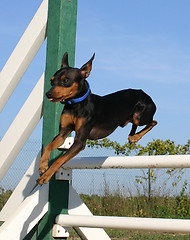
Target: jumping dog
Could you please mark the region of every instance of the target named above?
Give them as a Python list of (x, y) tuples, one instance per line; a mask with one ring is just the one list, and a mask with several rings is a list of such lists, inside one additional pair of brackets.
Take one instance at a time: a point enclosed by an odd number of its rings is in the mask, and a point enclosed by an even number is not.
[[(64, 107), (60, 119), (60, 129), (59, 133), (49, 145), (45, 147), (44, 151), (41, 157), (39, 171), (42, 175), (36, 182), (41, 185), (47, 183), (51, 178), (60, 168), (64, 164), (77, 155), (80, 151), (84, 149), (86, 144), (87, 139), (95, 140), (103, 138), (111, 134), (118, 126), (125, 127), (129, 122), (132, 123), (132, 128), (129, 134), (128, 139), (130, 143), (136, 143), (149, 131), (158, 123), (152, 119), (156, 111), (156, 107), (150, 96), (148, 96), (143, 90), (128, 89), (119, 91), (103, 96), (99, 96), (91, 93), (90, 86), (86, 79), (90, 74), (92, 68), (92, 64), (95, 54), (94, 54), (90, 60), (79, 69), (70, 67), (68, 63), (68, 54), (64, 53), (62, 60), (61, 69), (57, 71), (51, 79), (51, 89), (46, 94), (47, 98), (52, 102), (64, 102)], [(51, 151), (56, 149), (62, 145), (67, 137), (73, 130), (76, 133), (73, 145), (48, 168), (48, 164)], [(146, 125), (142, 130), (136, 133), (137, 126), (142, 126)]]

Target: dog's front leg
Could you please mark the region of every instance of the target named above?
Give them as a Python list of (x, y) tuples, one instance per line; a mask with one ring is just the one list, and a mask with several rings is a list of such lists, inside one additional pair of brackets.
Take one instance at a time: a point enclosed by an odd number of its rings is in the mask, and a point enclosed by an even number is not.
[(71, 130), (66, 129), (65, 131), (62, 130), (54, 139), (50, 144), (46, 146), (43, 153), (40, 161), (39, 172), (41, 174), (43, 174), (48, 168), (49, 159), (51, 151), (55, 150), (56, 149), (61, 146), (64, 142), (67, 136), (70, 134)]
[(55, 173), (59, 170), (61, 166), (67, 162), (72, 158), (77, 155), (80, 151), (84, 149), (86, 144), (86, 140), (75, 139), (74, 143), (73, 144), (70, 149), (55, 161), (50, 167), (37, 181), (38, 184), (42, 185), (48, 182), (50, 182), (49, 181), (53, 175)]

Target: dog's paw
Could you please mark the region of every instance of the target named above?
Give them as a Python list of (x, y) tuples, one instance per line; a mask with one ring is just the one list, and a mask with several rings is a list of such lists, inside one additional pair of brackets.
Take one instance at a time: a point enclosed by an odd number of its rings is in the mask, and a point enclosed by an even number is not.
[(40, 164), (39, 171), (40, 176), (41, 175), (46, 172), (48, 168), (48, 163), (47, 165), (43, 164), (42, 167)]
[(135, 134), (136, 135), (131, 136), (130, 134), (128, 137), (129, 143), (137, 143), (141, 138), (141, 137)]
[(54, 174), (56, 171), (55, 172), (54, 168), (50, 167), (45, 173), (44, 172), (42, 176), (40, 176), (40, 177), (37, 181), (38, 184), (41, 185), (45, 184), (49, 182), (51, 178)]
[(38, 185), (42, 185), (46, 183), (44, 179), (40, 177), (37, 181), (36, 179), (36, 181)]
[(49, 159), (48, 158), (44, 158), (42, 157), (40, 161), (39, 171), (40, 175), (46, 172), (48, 168)]
[(51, 178), (52, 177), (47, 174), (45, 172), (37, 181), (38, 184), (41, 185), (48, 183)]

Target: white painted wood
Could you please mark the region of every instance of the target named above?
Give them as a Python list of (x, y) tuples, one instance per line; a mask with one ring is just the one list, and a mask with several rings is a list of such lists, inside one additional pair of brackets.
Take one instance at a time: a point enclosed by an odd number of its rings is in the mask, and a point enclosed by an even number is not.
[(31, 195), (26, 198), (18, 208), (14, 211), (10, 217), (0, 228), (0, 239), (3, 240), (7, 239), (8, 240), (19, 240), (23, 239), (38, 222), (44, 215), (48, 210), (48, 198), (49, 184), (46, 184), (42, 186), (39, 186), (33, 191)]
[[(62, 225), (60, 226), (75, 227), (79, 227), (77, 226), (86, 227), (93, 227), (98, 228), (96, 227), (107, 228), (120, 229), (137, 230), (150, 231), (169, 232), (190, 233), (190, 220), (178, 219), (172, 219), (150, 218), (142, 218), (124, 217), (120, 217), (100, 216), (68, 215), (61, 214), (56, 217), (56, 223)], [(97, 238), (95, 239), (99, 239), (101, 238)]]
[(72, 137), (68, 137), (64, 140), (66, 141), (63, 143), (64, 144), (59, 147), (57, 148), (61, 150), (66, 150), (70, 148), (74, 142), (74, 138)]
[(69, 228), (64, 228), (61, 226), (57, 224), (54, 224), (52, 230), (52, 234), (53, 238), (65, 238), (69, 237)]
[(16, 47), (2, 70), (0, 74), (0, 113), (4, 106), (13, 92), (20, 80), (30, 64), (43, 43), (46, 37), (47, 18), (48, 4), (48, 0), (44, 0), (38, 10)]
[(31, 192), (34, 187), (35, 187), (36, 183), (36, 181), (39, 177), (39, 164), (41, 156), (41, 150), (33, 161), (26, 173), (24, 175), (20, 182), (15, 189), (11, 196), (8, 200), (3, 208), (0, 213), (0, 221), (2, 221), (4, 222), (8, 220), (15, 210), (16, 209), (17, 209), (24, 200)]
[[(92, 214), (88, 208), (81, 199), (76, 191), (75, 191), (71, 185), (70, 184), (69, 193), (69, 201), (68, 210), (68, 214), (72, 216), (73, 215), (80, 215), (93, 216)], [(76, 230), (78, 233), (82, 238), (82, 239), (93, 240), (101, 239), (102, 240), (106, 240), (110, 239), (109, 237), (103, 229), (97, 228), (90, 228), (80, 227), (76, 226)]]
[(154, 156), (130, 156), (122, 157), (118, 156), (108, 157), (77, 157), (72, 159), (64, 165), (63, 164), (62, 168), (67, 169), (106, 169), (115, 168), (119, 169), (128, 168), (132, 169), (149, 168), (190, 168), (190, 155), (156, 155)]
[(3, 138), (0, 143), (0, 154), (1, 158), (0, 165), (0, 182), (4, 176), (9, 168), (12, 164), (21, 149), (29, 137), (40, 120), (42, 116), (43, 95), (44, 81), (44, 73), (34, 88), (32, 92), (21, 109), (20, 111), (11, 125)]

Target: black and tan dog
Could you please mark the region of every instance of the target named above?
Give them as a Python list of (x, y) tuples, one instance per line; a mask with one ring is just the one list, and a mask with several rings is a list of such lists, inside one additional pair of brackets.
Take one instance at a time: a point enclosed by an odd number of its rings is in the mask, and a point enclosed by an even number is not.
[[(49, 145), (45, 148), (41, 159), (39, 168), (40, 174), (44, 174), (36, 181), (41, 185), (48, 182), (54, 173), (58, 171), (60, 167), (76, 155), (85, 148), (87, 138), (88, 139), (98, 139), (106, 137), (114, 131), (118, 126), (125, 127), (130, 121), (132, 124), (132, 128), (128, 138), (131, 143), (137, 142), (158, 123), (152, 119), (156, 110), (156, 106), (150, 97), (146, 93), (141, 90), (128, 89), (120, 91), (104, 96), (99, 96), (91, 93), (89, 85), (86, 79), (90, 74), (92, 67), (92, 62), (95, 55), (85, 64), (80, 69), (68, 67), (68, 54), (65, 53), (62, 60), (61, 68), (51, 79), (52, 88), (45, 94), (51, 102), (64, 102), (65, 104), (60, 120), (60, 132)], [(56, 149), (63, 144), (66, 138), (73, 130), (76, 133), (74, 142), (70, 149), (60, 157), (48, 168), (48, 163), (51, 151)], [(140, 132), (136, 133), (137, 126), (142, 126), (146, 125)]]

